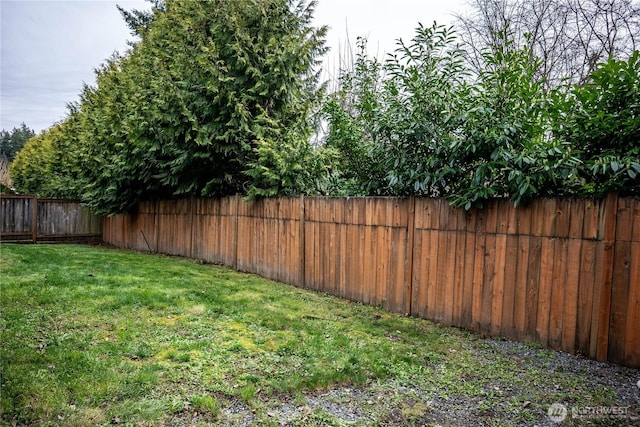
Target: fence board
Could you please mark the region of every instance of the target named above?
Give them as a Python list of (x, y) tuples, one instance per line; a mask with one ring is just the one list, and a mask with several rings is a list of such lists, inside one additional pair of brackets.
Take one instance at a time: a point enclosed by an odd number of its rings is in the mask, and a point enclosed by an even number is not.
[(445, 224), (445, 221), (448, 220), (445, 226), (447, 231), (443, 233), (446, 241), (446, 254), (452, 254), (445, 266), (445, 275), (446, 279), (442, 286), (444, 288), (443, 299), (441, 304), (444, 323), (448, 325), (454, 325), (453, 319), (454, 303), (456, 290), (456, 279), (455, 275), (457, 260), (455, 253), (457, 249), (457, 217), (451, 207), (445, 203), (441, 203), (441, 223)]
[(590, 341), (589, 356), (593, 358), (597, 358), (598, 345), (600, 322), (601, 297), (603, 284), (602, 281), (604, 266), (603, 268), (604, 252), (604, 243), (601, 241), (594, 241), (595, 253), (595, 263), (593, 296)]
[(615, 250), (612, 283), (611, 288), (611, 304), (608, 337), (608, 355), (607, 359), (616, 363), (623, 363), (625, 351), (624, 347), (625, 343), (626, 323), (628, 300), (630, 290), (629, 286), (631, 254), (631, 244), (627, 241), (618, 241), (615, 245)]
[(549, 319), (549, 345), (554, 348), (560, 348), (562, 344), (563, 318), (564, 303), (566, 283), (567, 259), (568, 244), (567, 239), (554, 239), (553, 243), (554, 249), (553, 263), (549, 307), (550, 312)]
[(560, 347), (563, 351), (572, 352), (576, 349), (576, 339), (578, 315), (578, 297), (582, 283), (580, 279), (581, 265), (581, 260), (580, 256), (582, 247), (582, 240), (572, 239), (568, 241), (566, 272), (566, 276), (565, 283), (561, 284), (564, 289), (564, 303), (562, 312), (563, 320), (561, 334), (562, 332), (562, 339)]
[[(482, 332), (489, 334), (492, 330), (493, 302), (494, 285), (496, 262), (496, 236), (493, 232), (485, 235), (484, 266), (484, 276), (481, 283), (482, 291), (481, 314), (480, 327)], [(488, 216), (488, 223), (493, 220)]]
[(631, 244), (630, 240), (633, 233), (633, 225), (632, 221), (634, 204), (632, 200), (619, 199), (616, 220), (616, 231), (614, 247), (614, 260), (611, 290), (611, 310), (609, 332), (609, 344), (607, 360), (622, 364), (625, 356), (625, 339), (628, 313), (627, 312), (629, 297), (631, 292), (630, 285), (630, 272), (632, 260), (631, 255)]
[(437, 259), (436, 279), (435, 277), (434, 286), (435, 289), (432, 309), (433, 311), (433, 317), (437, 322), (445, 322), (445, 294), (449, 287), (448, 267), (452, 264), (450, 259), (441, 255), (444, 253), (449, 253), (451, 240), (445, 231), (441, 231), (437, 232), (438, 240), (438, 247), (441, 252), (432, 255)]
[(355, 284), (355, 296), (357, 301), (365, 302), (365, 297), (366, 282), (367, 278), (366, 275), (369, 271), (366, 262), (367, 257), (366, 252), (365, 231), (367, 227), (360, 224), (364, 222), (364, 201), (358, 205), (358, 214), (360, 223), (356, 226), (357, 230), (354, 242), (357, 255), (357, 264), (355, 277), (353, 279)]
[(473, 283), (475, 263), (475, 253), (476, 235), (473, 231), (475, 228), (475, 215), (468, 213), (465, 223), (466, 227), (464, 253), (464, 257), (461, 261), (464, 266), (462, 286), (463, 288), (461, 307), (460, 327), (470, 328), (472, 323), (473, 299), (474, 301)]
[[(492, 294), (492, 302), (491, 333), (498, 336), (501, 332), (501, 328), (503, 323), (503, 307), (505, 304), (505, 276), (507, 236), (504, 234), (497, 234), (496, 237), (495, 263), (494, 272), (494, 282)], [(506, 232), (506, 221), (498, 221), (499, 228), (498, 232), (502, 233)], [(510, 303), (512, 304), (512, 299)]]
[(549, 342), (549, 332), (550, 314), (553, 279), (553, 270), (555, 251), (555, 245), (553, 241), (549, 239), (542, 239), (541, 246), (540, 279), (538, 297), (537, 324), (536, 330), (540, 343), (544, 346), (548, 346)]
[[(426, 296), (428, 277), (428, 240), (422, 230), (416, 228), (414, 232), (413, 270), (411, 274), (412, 281), (411, 286), (412, 298), (411, 309), (411, 314), (420, 317), (425, 317), (426, 307), (427, 303)], [(416, 209), (418, 209), (418, 203), (416, 200)]]
[[(481, 330), (482, 295), (483, 283), (485, 265), (486, 233), (478, 233), (475, 240), (474, 255), (474, 271), (472, 288), (473, 286), (472, 319), (471, 328), (474, 330)], [(477, 229), (481, 229), (485, 226), (481, 224), (484, 220), (484, 215), (478, 215), (478, 220), (476, 224)]]
[[(459, 231), (454, 233), (456, 241), (455, 244), (455, 255), (453, 264), (454, 268), (453, 276), (454, 278), (454, 288), (451, 315), (450, 323), (456, 326), (461, 326), (464, 296), (464, 280), (466, 233), (463, 231)], [(458, 214), (457, 222), (459, 228), (464, 229), (466, 226), (465, 217), (459, 214), (463, 211), (457, 210)]]
[[(500, 333), (504, 335), (513, 335), (516, 329), (515, 324), (515, 314), (514, 310), (516, 306), (516, 286), (517, 276), (516, 276), (518, 248), (518, 236), (509, 235), (505, 237), (506, 242), (505, 251), (503, 286), (502, 321), (499, 326)], [(508, 229), (513, 230), (510, 226)]]
[(600, 283), (599, 316), (598, 326), (597, 349), (596, 357), (600, 360), (606, 360), (608, 352), (609, 341), (610, 319), (612, 300), (613, 271), (615, 259), (615, 247), (614, 242), (615, 236), (618, 205), (618, 200), (617, 195), (609, 194), (602, 208), (604, 213), (600, 216), (600, 224), (598, 228), (598, 236), (603, 239), (602, 274)]
[(577, 334), (576, 351), (586, 355), (591, 355), (591, 333), (593, 327), (594, 303), (594, 286), (596, 271), (596, 243), (593, 241), (582, 241), (580, 259), (581, 257), (577, 309), (577, 317), (576, 322)]
[(517, 250), (515, 260), (516, 276), (514, 286), (513, 329), (511, 332), (513, 336), (522, 339), (526, 336), (526, 322), (527, 300), (527, 290), (528, 266), (530, 242), (530, 236), (524, 235), (522, 236), (517, 236)]
[[(630, 220), (633, 224), (633, 229), (631, 239), (632, 242), (640, 242), (640, 199), (633, 200), (632, 214)], [(636, 260), (639, 258), (633, 258)]]
[[(640, 256), (640, 242), (633, 242), (631, 245), (631, 259), (629, 279), (630, 287), (627, 307), (626, 310), (627, 315), (625, 333), (626, 335), (624, 345), (625, 350), (624, 355), (624, 364), (637, 365), (640, 358), (640, 286)], [(634, 228), (640, 228), (640, 223), (634, 222)], [(639, 204), (638, 201), (636, 201), (636, 210)]]
[(349, 295), (348, 290), (347, 272), (350, 267), (351, 269), (351, 260), (348, 255), (347, 236), (348, 225), (342, 223), (339, 227), (339, 239), (340, 251), (338, 257), (340, 264), (338, 269), (339, 277), (338, 276), (339, 284), (339, 295), (344, 298), (348, 298)]
[(426, 238), (428, 239), (427, 246), (428, 255), (426, 259), (427, 264), (428, 276), (426, 276), (426, 297), (425, 299), (426, 303), (424, 312), (426, 318), (434, 319), (436, 307), (436, 290), (437, 276), (438, 254), (438, 250), (439, 232), (432, 231), (425, 234)]

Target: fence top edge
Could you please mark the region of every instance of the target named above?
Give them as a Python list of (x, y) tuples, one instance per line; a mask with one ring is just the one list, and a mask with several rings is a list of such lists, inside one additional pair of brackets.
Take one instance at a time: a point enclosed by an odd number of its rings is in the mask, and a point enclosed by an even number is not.
[(36, 199), (40, 202), (50, 202), (71, 203), (81, 203), (79, 204), (85, 203), (81, 200), (77, 199), (68, 199), (46, 198), (40, 198), (36, 195), (8, 194), (0, 193), (0, 200), (5, 198), (10, 199), (20, 199), (31, 200)]
[[(336, 196), (314, 195), (283, 196), (267, 197), (246, 200), (240, 194), (241, 201), (248, 202), (253, 202), (267, 200), (287, 200), (298, 199), (302, 196), (304, 199), (349, 200), (357, 199), (370, 200), (408, 200), (413, 197), (417, 200), (426, 200), (441, 201), (449, 203), (449, 199), (442, 197), (414, 196)], [(217, 197), (192, 197), (144, 200), (139, 201), (138, 204), (145, 203), (168, 202), (172, 202), (190, 200), (222, 200), (236, 197), (239, 195), (229, 195)], [(605, 200), (606, 197), (599, 198), (593, 197), (562, 196), (558, 197), (540, 197), (530, 201), (533, 202), (546, 200), (567, 201), (576, 200), (597, 202)], [(507, 197), (496, 197), (487, 201), (490, 202), (513, 202), (513, 200)], [(619, 199), (640, 200), (640, 196), (635, 196), (617, 196)]]
[(38, 197), (35, 195), (30, 195), (14, 194), (10, 194), (0, 193), (0, 199), (6, 198), (15, 199), (33, 199)]
[(84, 202), (80, 200), (70, 199), (61, 199), (41, 198), (37, 198), (38, 202), (57, 203), (73, 203), (84, 204)]

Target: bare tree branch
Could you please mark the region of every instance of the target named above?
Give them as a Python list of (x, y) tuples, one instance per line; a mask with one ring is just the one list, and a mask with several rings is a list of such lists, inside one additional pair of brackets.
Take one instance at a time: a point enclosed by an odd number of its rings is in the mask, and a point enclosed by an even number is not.
[(532, 54), (543, 60), (538, 77), (550, 88), (566, 82), (582, 85), (598, 63), (611, 57), (625, 61), (638, 47), (640, 30), (640, 0), (470, 0), (469, 5), (472, 11), (469, 15), (457, 16), (462, 40), (470, 48), (466, 59), (472, 68), (478, 71), (482, 68), (482, 52), (487, 49), (495, 49), (497, 43), (503, 43), (497, 35), (500, 31), (510, 30), (514, 44), (511, 48), (518, 49), (527, 45), (532, 48)]

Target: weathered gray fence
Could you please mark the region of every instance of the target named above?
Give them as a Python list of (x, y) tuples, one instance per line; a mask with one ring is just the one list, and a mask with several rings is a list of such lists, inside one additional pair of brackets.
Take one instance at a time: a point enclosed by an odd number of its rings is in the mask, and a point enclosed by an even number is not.
[(102, 234), (102, 217), (93, 214), (77, 200), (39, 199), (35, 196), (2, 195), (0, 197), (0, 242), (55, 242), (59, 241), (74, 242), (100, 241)]

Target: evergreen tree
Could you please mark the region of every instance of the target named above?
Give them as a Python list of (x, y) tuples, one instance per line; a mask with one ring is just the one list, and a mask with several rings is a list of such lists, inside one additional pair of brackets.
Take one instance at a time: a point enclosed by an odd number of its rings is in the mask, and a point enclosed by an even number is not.
[(4, 156), (10, 163), (14, 159), (16, 154), (20, 151), (28, 140), (35, 136), (35, 132), (31, 129), (23, 122), (19, 127), (15, 127), (10, 131), (4, 130), (0, 131), (0, 156)]

